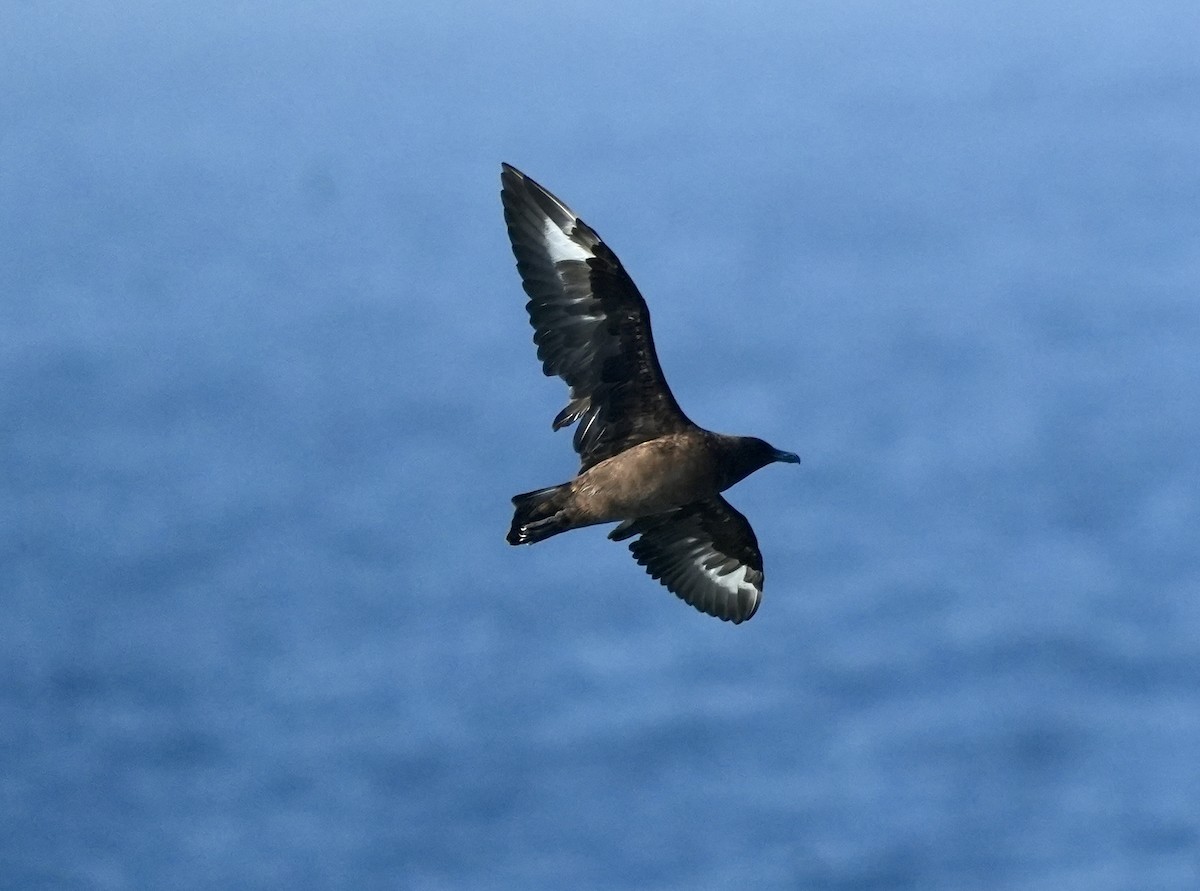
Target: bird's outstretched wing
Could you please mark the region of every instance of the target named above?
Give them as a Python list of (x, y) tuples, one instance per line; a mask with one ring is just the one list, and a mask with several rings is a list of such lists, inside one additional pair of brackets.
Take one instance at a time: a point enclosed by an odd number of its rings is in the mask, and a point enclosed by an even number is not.
[(717, 496), (671, 511), (622, 523), (609, 534), (610, 539), (620, 541), (636, 535), (641, 536), (629, 546), (638, 563), (676, 595), (702, 612), (736, 624), (750, 619), (760, 604), (764, 579), (762, 559), (754, 532), (747, 520), (722, 497)]
[(524, 174), (505, 163), (502, 172), (502, 199), (509, 237), (528, 299), (527, 307), (544, 373), (561, 377), (570, 386), (570, 401), (552, 423), (555, 430), (579, 421), (572, 440), (584, 470), (639, 443), (693, 427), (672, 396), (656, 357), (646, 303), (617, 257), (569, 207)]

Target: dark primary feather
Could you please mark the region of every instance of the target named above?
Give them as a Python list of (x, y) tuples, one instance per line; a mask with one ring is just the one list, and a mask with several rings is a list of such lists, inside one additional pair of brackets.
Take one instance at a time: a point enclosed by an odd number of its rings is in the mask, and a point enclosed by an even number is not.
[(722, 497), (716, 496), (666, 513), (624, 522), (610, 533), (609, 538), (618, 541), (640, 534), (640, 538), (629, 546), (638, 563), (684, 601), (705, 613), (736, 624), (751, 618), (759, 606), (763, 584), (763, 564), (756, 537), (748, 521)]
[[(584, 470), (635, 445), (693, 426), (674, 400), (656, 357), (646, 303), (616, 256), (574, 212), (544, 188), (506, 164), (502, 173), (504, 214), (522, 282), (529, 299), (527, 307), (545, 374), (560, 376), (570, 387), (570, 402), (554, 420), (555, 430), (578, 421), (573, 442)], [(553, 224), (563, 241), (547, 235), (547, 224)]]

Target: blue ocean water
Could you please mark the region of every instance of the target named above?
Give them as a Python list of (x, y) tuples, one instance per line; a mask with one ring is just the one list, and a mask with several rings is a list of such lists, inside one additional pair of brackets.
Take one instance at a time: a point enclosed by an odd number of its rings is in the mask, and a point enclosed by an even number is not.
[[(0, 888), (1190, 889), (1200, 887), (1200, 302), (1200, 15), (1192, 3), (984, 4), (569, 4), (153, 4), (137, 0), (114, 9), (68, 2), (6, 4), (0, 17), (0, 523)], [(803, 466), (766, 468), (728, 495), (754, 523), (766, 559), (766, 600), (749, 625), (725, 626), (677, 602), (596, 529), (517, 551), (504, 544), (512, 493), (560, 481), (575, 470), (568, 436), (548, 429), (566, 391), (539, 371), (498, 206), (499, 161), (514, 163), (569, 201), (617, 250), (650, 301), (660, 357), (678, 400), (697, 422), (800, 451)]]

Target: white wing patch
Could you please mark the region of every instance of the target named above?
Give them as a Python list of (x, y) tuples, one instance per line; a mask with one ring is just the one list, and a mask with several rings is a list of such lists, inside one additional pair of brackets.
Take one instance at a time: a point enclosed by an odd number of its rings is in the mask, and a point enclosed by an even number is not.
[(740, 592), (744, 591), (753, 596), (757, 597), (757, 589), (746, 581), (748, 567), (740, 565), (732, 571), (724, 574), (719, 573), (714, 569), (710, 569), (701, 564), (697, 564), (708, 579), (736, 598)]
[(555, 263), (566, 261), (585, 261), (593, 257), (592, 253), (582, 247), (574, 241), (555, 224), (553, 220), (546, 218), (543, 224), (543, 233), (545, 244), (551, 260)]
[[(711, 543), (697, 538), (690, 537), (684, 540), (689, 546), (686, 561), (691, 563), (695, 570), (699, 571), (707, 581), (736, 600), (741, 593), (747, 595), (754, 599), (758, 598), (758, 589), (746, 580), (750, 568), (745, 565), (738, 565), (734, 568), (721, 571), (720, 566), (727, 562), (722, 555), (715, 552)], [(710, 566), (709, 562), (717, 565)]]

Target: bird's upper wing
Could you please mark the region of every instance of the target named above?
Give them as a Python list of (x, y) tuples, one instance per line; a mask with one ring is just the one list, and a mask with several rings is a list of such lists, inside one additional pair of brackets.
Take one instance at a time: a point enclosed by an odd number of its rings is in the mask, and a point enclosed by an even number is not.
[(670, 511), (622, 523), (609, 534), (609, 538), (617, 541), (640, 535), (629, 547), (638, 563), (676, 595), (702, 612), (736, 624), (752, 618), (761, 600), (764, 576), (762, 559), (754, 532), (747, 520), (722, 497), (717, 496)]
[(575, 213), (556, 197), (510, 165), (502, 165), (502, 198), (509, 237), (528, 299), (527, 307), (545, 374), (559, 376), (570, 386), (570, 401), (554, 420), (554, 430), (578, 421), (573, 442), (584, 470), (634, 445), (693, 426), (671, 394), (656, 357), (646, 303), (617, 257)]

